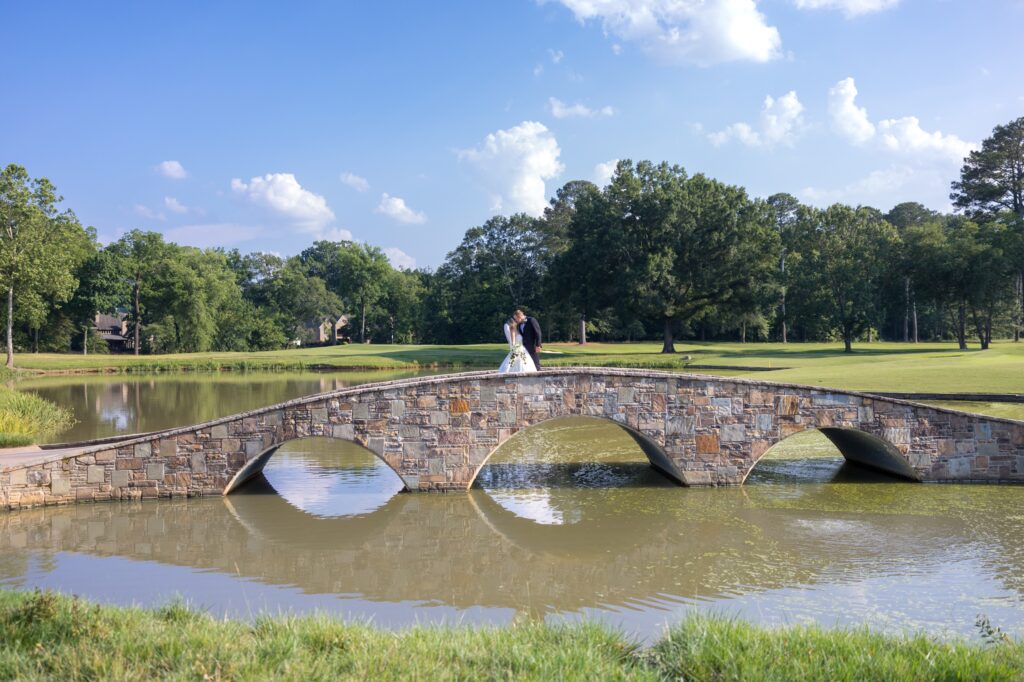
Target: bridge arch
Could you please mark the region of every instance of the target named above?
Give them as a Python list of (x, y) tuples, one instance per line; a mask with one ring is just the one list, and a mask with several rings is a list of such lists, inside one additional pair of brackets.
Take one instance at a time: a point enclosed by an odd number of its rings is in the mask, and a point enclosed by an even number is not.
[(751, 464), (741, 480), (744, 484), (759, 463), (779, 446), (797, 436), (813, 431), (817, 431), (827, 438), (846, 461), (902, 479), (917, 482), (921, 482), (921, 477), (895, 445), (876, 435), (860, 429), (848, 426), (829, 426), (813, 427), (790, 434), (774, 443), (771, 447), (752, 459)]
[(595, 415), (562, 414), (535, 422), (510, 432), (505, 438), (499, 440), (498, 444), (489, 451), (473, 472), (466, 486), (467, 489), (472, 488), (482, 470), (496, 453), (512, 441), (525, 435), (534, 429), (568, 419), (590, 420), (595, 423), (612, 424), (629, 436), (645, 455), (652, 468), (679, 485), (685, 485), (682, 474), (662, 447), (650, 437), (616, 419)]
[(376, 459), (385, 464), (392, 473), (401, 481), (402, 487), (401, 492), (408, 492), (410, 488), (409, 483), (395, 467), (380, 453), (368, 447), (354, 438), (345, 438), (320, 434), (298, 436), (275, 443), (247, 461), (228, 482), (221, 495), (228, 496), (262, 473), (264, 469), (274, 455), (286, 444), (313, 439), (331, 440), (354, 445), (366, 452), (373, 455)]

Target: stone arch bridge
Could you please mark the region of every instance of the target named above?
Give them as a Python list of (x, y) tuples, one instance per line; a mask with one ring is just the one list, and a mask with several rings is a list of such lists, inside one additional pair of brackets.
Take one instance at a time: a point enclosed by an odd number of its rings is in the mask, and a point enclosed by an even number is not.
[(740, 485), (769, 447), (797, 432), (819, 428), (849, 460), (916, 481), (1024, 483), (1024, 422), (986, 417), (868, 394), (769, 382), (665, 372), (599, 368), (565, 368), (524, 375), (473, 372), (364, 385), (310, 396), (197, 425), (112, 440), (49, 447), (30, 454), (0, 455), (0, 507), (14, 508), (76, 501), (227, 494), (259, 472), (281, 444), (298, 438), (322, 436), (354, 441), (373, 451), (397, 473), (409, 491), (454, 491), (468, 488), (492, 452), (516, 432), (557, 417), (589, 416), (614, 420), (631, 434), (656, 468), (685, 486)]

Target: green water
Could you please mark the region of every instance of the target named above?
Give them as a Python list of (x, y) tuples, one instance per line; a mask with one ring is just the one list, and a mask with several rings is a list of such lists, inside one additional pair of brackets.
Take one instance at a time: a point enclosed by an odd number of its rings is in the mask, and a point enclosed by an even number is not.
[[(978, 613), (1017, 637), (1024, 633), (1024, 487), (927, 485), (898, 482), (846, 466), (827, 442), (813, 433), (796, 437), (770, 452), (741, 489), (685, 489), (653, 472), (631, 438), (611, 422), (579, 418), (550, 422), (517, 435), (494, 454), (468, 494), (402, 494), (396, 475), (371, 453), (352, 444), (316, 439), (292, 442), (274, 456), (261, 479), (226, 498), (79, 505), (0, 514), (0, 585), (18, 589), (49, 588), (117, 604), (162, 604), (178, 596), (213, 613), (248, 619), (264, 612), (326, 612), (394, 628), (420, 622), (508, 624), (526, 619), (601, 619), (643, 639), (656, 638), (664, 626), (696, 608), (768, 624), (808, 622), (973, 637)], [(140, 423), (150, 429), (242, 410), (260, 400), (282, 400), (330, 378), (299, 375), (264, 375), (250, 387), (240, 376), (222, 382), (183, 377), (146, 381), (116, 379), (38, 388), (46, 396), (101, 415), (93, 429)]]

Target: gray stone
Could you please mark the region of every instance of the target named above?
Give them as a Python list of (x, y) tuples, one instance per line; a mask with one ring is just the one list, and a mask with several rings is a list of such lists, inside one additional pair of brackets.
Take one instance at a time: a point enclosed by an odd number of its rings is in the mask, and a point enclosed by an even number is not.
[(115, 488), (119, 488), (127, 486), (130, 480), (130, 472), (126, 470), (115, 470), (111, 476), (111, 485)]
[(695, 418), (687, 416), (675, 416), (669, 418), (666, 423), (666, 435), (693, 435), (695, 432)]
[(970, 476), (971, 468), (971, 458), (955, 458), (949, 460), (947, 463), (947, 471), (950, 476), (956, 478), (966, 478)]
[(379, 455), (383, 455), (384, 451), (384, 438), (369, 438), (368, 441), (367, 448), (371, 451)]
[(449, 415), (447, 412), (439, 411), (432, 411), (430, 414), (430, 423), (433, 425), (447, 425), (449, 422)]
[(494, 386), (482, 386), (480, 390), (480, 399), (481, 403), (491, 403), (496, 402), (496, 390)]
[(746, 439), (746, 427), (742, 424), (726, 424), (721, 429), (720, 441), (724, 442), (738, 442)]
[(250, 440), (245, 442), (244, 447), (245, 454), (247, 458), (259, 455), (265, 448), (262, 440)]
[(149, 480), (156, 480), (162, 482), (165, 474), (165, 464), (161, 462), (153, 462), (146, 465), (146, 478)]
[(369, 405), (366, 403), (355, 403), (353, 406), (353, 419), (365, 420), (369, 418)]
[(772, 430), (773, 424), (773, 414), (758, 414), (756, 418), (757, 429), (762, 432), (767, 432)]
[(104, 482), (105, 476), (104, 466), (100, 465), (91, 465), (87, 467), (87, 483), (92, 484), (100, 483)]
[(137, 458), (149, 458), (152, 454), (152, 444), (148, 442), (144, 443), (139, 443), (134, 446), (134, 456)]
[(208, 472), (206, 455), (202, 453), (196, 453), (191, 456), (191, 469), (193, 473), (206, 473)]
[(228, 437), (228, 432), (227, 425), (216, 425), (211, 428), (211, 438), (216, 439), (223, 439)]
[(635, 402), (635, 389), (631, 387), (621, 387), (617, 389), (616, 396), (616, 400), (618, 404), (626, 404)]
[(402, 417), (405, 413), (406, 407), (404, 400), (396, 400), (398, 399), (390, 401), (391, 416), (395, 418)]
[(177, 453), (177, 443), (175, 439), (165, 439), (160, 442), (159, 451), (161, 457), (174, 457)]
[(70, 480), (63, 478), (53, 478), (51, 481), (51, 493), (54, 495), (64, 496), (70, 494), (71, 486)]
[(10, 472), (10, 484), (13, 486), (25, 485), (27, 481), (27, 473), (26, 469), (15, 469)]
[(313, 408), (310, 410), (311, 418), (313, 422), (319, 424), (325, 424), (328, 420), (328, 410), (322, 407), (320, 408)]
[(331, 434), (333, 438), (351, 441), (355, 439), (355, 429), (353, 424), (337, 424), (332, 425)]

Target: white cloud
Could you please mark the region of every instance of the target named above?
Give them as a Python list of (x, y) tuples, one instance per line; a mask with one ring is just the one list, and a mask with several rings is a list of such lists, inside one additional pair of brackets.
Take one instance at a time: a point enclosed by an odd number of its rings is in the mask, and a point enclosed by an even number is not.
[(876, 139), (884, 149), (913, 157), (946, 159), (959, 162), (978, 146), (956, 136), (938, 131), (930, 132), (923, 129), (918, 118), (913, 116), (882, 120), (876, 125), (871, 122), (865, 108), (856, 105), (855, 100), (858, 92), (853, 77), (840, 80), (829, 92), (829, 108), (834, 128), (853, 143), (858, 145)]
[(795, 0), (795, 5), (801, 9), (824, 9), (841, 10), (847, 18), (886, 10), (896, 6), (900, 0)]
[(967, 142), (952, 134), (944, 134), (939, 131), (930, 132), (923, 130), (917, 117), (908, 116), (897, 119), (891, 119), (880, 121), (877, 127), (880, 138), (885, 147), (893, 151), (916, 155), (930, 155), (961, 162), (977, 145)]
[(747, 60), (764, 63), (780, 56), (781, 40), (777, 28), (767, 25), (764, 15), (758, 11), (755, 0), (557, 0), (572, 11), (577, 21), (598, 20), (606, 33), (623, 40), (636, 42), (647, 52), (660, 59), (676, 63), (693, 63), (704, 65), (722, 62)]
[(363, 193), (369, 189), (369, 184), (366, 179), (350, 172), (344, 172), (339, 178), (342, 183), (354, 189), (358, 192)]
[(142, 204), (134, 204), (133, 209), (135, 214), (149, 220), (158, 220), (162, 221), (166, 220), (166, 215), (161, 212), (157, 212)]
[(617, 56), (621, 54), (623, 49), (621, 45), (617, 43), (613, 43), (611, 47), (613, 54)]
[(534, 77), (538, 77), (543, 74), (544, 70), (543, 64), (538, 64), (533, 68), (533, 73)]
[(549, 97), (549, 105), (553, 116), (558, 119), (577, 117), (590, 118), (599, 117), (609, 117), (614, 115), (615, 111), (611, 106), (605, 106), (599, 109), (592, 109), (581, 103), (577, 103), (572, 105), (568, 105), (554, 97)]
[(560, 50), (550, 49), (548, 51), (552, 64), (559, 64), (564, 57), (564, 52)]
[(265, 175), (253, 177), (248, 183), (236, 178), (231, 181), (231, 188), (236, 194), (247, 197), (253, 203), (270, 209), (287, 220), (301, 231), (316, 234), (322, 233), (335, 217), (334, 213), (328, 206), (324, 197), (303, 188), (292, 173), (269, 173)]
[(158, 164), (155, 168), (156, 171), (165, 177), (177, 180), (183, 179), (187, 177), (187, 172), (179, 161), (175, 160), (167, 160)]
[(842, 135), (855, 144), (862, 144), (874, 136), (875, 128), (869, 119), (866, 109), (855, 104), (855, 99), (858, 92), (853, 77), (846, 77), (829, 90), (828, 103), (828, 108), (834, 128)]
[(167, 240), (179, 244), (207, 248), (219, 246), (233, 246), (263, 236), (261, 228), (232, 223), (211, 223), (209, 224), (194, 224), (173, 228), (163, 232)]
[(744, 122), (735, 123), (718, 132), (709, 133), (708, 137), (714, 145), (719, 146), (734, 139), (748, 146), (769, 148), (779, 144), (791, 145), (803, 128), (803, 106), (800, 102), (795, 91), (790, 91), (776, 100), (770, 96), (765, 97), (762, 109), (758, 129)]
[(387, 257), (394, 268), (411, 270), (416, 268), (416, 260), (401, 250), (395, 247), (383, 248), (383, 252)]
[(619, 159), (611, 159), (609, 161), (597, 164), (594, 169), (594, 177), (596, 184), (602, 187), (610, 183), (616, 169)]
[(907, 186), (916, 174), (913, 168), (906, 166), (892, 166), (888, 168), (874, 171), (862, 178), (839, 189), (826, 189), (807, 187), (800, 192), (800, 198), (813, 204), (827, 205), (841, 201), (856, 204), (870, 204), (887, 195), (898, 192)]
[(426, 217), (424, 213), (411, 209), (401, 197), (393, 197), (386, 193), (383, 193), (379, 204), (376, 209), (377, 212), (388, 216), (400, 222), (410, 224), (419, 224), (426, 222)]
[(547, 205), (545, 181), (554, 178), (565, 169), (559, 161), (560, 151), (556, 138), (542, 123), (531, 121), (525, 121), (517, 126), (489, 134), (479, 147), (459, 151), (459, 158), (473, 164), (480, 172), (492, 195), (492, 211), (525, 212), (535, 216), (540, 216)]
[(354, 240), (352, 232), (346, 229), (340, 228), (328, 228), (320, 230), (315, 237), (322, 240), (338, 242), (345, 241), (352, 241)]
[(188, 212), (188, 207), (184, 205), (175, 198), (173, 197), (165, 197), (164, 202), (165, 208), (175, 213), (183, 214)]

